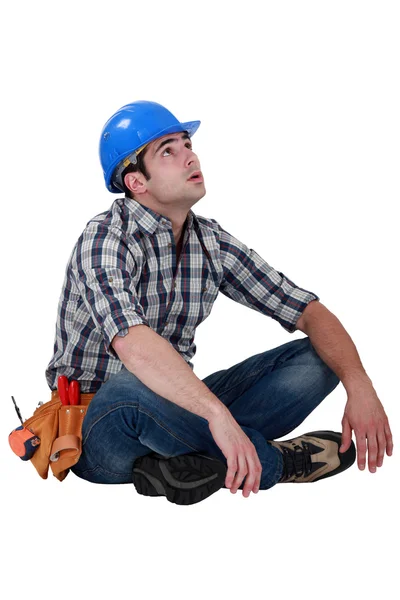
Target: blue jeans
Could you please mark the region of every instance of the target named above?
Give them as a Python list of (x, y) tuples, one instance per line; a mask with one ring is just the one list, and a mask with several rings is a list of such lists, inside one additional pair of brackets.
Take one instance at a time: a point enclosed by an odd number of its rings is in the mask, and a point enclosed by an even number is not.
[[(81, 478), (94, 483), (111, 484), (132, 483), (133, 464), (137, 458), (154, 451), (168, 457), (195, 452), (217, 457), (227, 465), (227, 460), (213, 439), (207, 420), (154, 393), (124, 366), (121, 371), (110, 378), (93, 397), (83, 423), (82, 434), (82, 453), (78, 463), (70, 470)], [(283, 461), (280, 451), (267, 442), (286, 435), (302, 423), (305, 419), (338, 384), (340, 380), (317, 354), (307, 336), (255, 355), (225, 370), (218, 371), (201, 380), (227, 407), (255, 447), (262, 466), (260, 489), (268, 489), (278, 482), (283, 471)], [(244, 480), (239, 489), (244, 488)]]

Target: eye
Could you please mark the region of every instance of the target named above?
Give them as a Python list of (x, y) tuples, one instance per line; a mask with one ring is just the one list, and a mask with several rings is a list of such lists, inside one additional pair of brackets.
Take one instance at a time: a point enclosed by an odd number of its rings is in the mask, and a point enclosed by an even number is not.
[[(163, 150), (162, 155), (163, 157), (165, 153), (165, 152), (169, 152), (167, 153), (172, 154), (173, 152), (171, 147), (167, 147)], [(189, 142), (184, 145), (192, 151), (192, 144)]]

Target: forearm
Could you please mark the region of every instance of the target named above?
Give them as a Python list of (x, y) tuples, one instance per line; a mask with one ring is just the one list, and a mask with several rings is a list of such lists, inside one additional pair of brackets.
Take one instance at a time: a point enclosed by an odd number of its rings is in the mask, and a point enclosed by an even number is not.
[(351, 338), (335, 315), (328, 310), (324, 305), (318, 303), (314, 310), (308, 316), (303, 330), (308, 336), (315, 350), (322, 359), (335, 373), (339, 378), (348, 392), (363, 385), (371, 386), (372, 383), (363, 366), (356, 348)]
[(167, 340), (145, 325), (139, 325), (129, 328), (129, 333), (124, 337), (115, 336), (112, 345), (125, 367), (137, 377), (152, 391), (189, 411), (202, 417), (209, 421), (211, 417), (217, 415), (226, 408), (223, 404), (195, 374), (186, 362)]

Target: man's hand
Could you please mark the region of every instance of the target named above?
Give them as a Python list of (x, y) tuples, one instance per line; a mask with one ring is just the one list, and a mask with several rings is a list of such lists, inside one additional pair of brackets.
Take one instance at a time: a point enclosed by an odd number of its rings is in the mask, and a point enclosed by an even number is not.
[(250, 494), (250, 492), (257, 493), (259, 489), (262, 472), (262, 466), (254, 445), (245, 433), (227, 408), (218, 415), (209, 419), (208, 425), (214, 440), (223, 453), (227, 460), (227, 473), (225, 481), (225, 486), (234, 494), (242, 484), (245, 477), (242, 495), (247, 498)]
[(371, 473), (376, 472), (376, 466), (382, 466), (385, 450), (388, 456), (392, 456), (393, 448), (393, 439), (387, 415), (372, 385), (361, 385), (358, 389), (349, 393), (342, 421), (342, 445), (339, 452), (345, 452), (350, 446), (353, 428), (355, 434), (358, 459), (358, 466), (361, 471), (365, 468), (367, 448), (366, 437), (368, 441), (368, 465)]

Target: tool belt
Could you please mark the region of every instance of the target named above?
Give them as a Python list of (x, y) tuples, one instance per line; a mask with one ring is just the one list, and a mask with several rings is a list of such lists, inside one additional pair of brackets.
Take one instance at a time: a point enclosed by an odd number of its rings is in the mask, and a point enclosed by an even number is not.
[(89, 404), (95, 394), (93, 393), (80, 394), (80, 403), (76, 405), (65, 405), (61, 403), (58, 390), (53, 390), (51, 400), (38, 407), (30, 418), (23, 422), (23, 426), (41, 439), (39, 444), (30, 460), (43, 480), (48, 478), (49, 465), (56, 479), (63, 481), (68, 474), (71, 467), (78, 463), (82, 450), (82, 424)]

